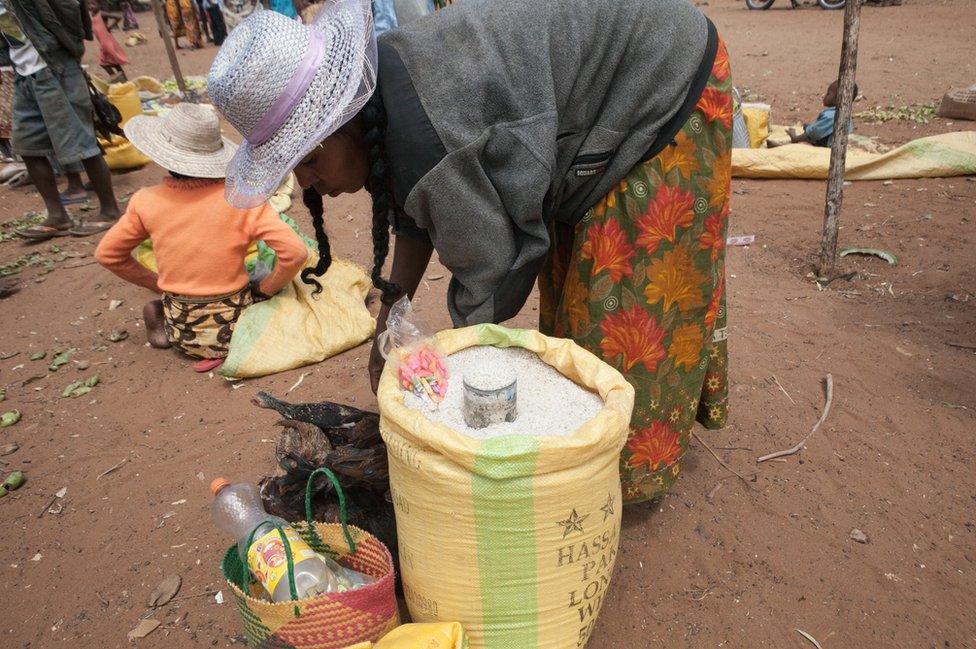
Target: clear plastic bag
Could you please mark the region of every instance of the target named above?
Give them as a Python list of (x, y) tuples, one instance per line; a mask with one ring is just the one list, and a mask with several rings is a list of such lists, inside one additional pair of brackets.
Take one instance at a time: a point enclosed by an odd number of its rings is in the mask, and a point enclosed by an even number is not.
[(408, 297), (404, 296), (392, 305), (387, 321), (387, 329), (379, 337), (379, 350), (387, 363), (394, 363), (397, 369), (401, 388), (414, 394), (435, 408), (443, 401), (447, 391), (449, 376), (443, 361), (443, 355), (430, 329), (416, 314)]

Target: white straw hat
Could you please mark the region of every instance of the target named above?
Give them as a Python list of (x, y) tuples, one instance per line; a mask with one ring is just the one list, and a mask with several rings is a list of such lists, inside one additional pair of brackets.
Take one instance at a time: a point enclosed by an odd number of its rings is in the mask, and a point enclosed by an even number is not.
[(161, 117), (142, 115), (133, 116), (124, 127), (124, 133), (135, 147), (165, 169), (188, 176), (203, 178), (225, 178), (227, 166), (237, 149), (235, 144), (221, 135), (218, 115), (212, 107), (204, 105), (180, 103)]
[(208, 92), (216, 107), (243, 136), (244, 140), (228, 168), (226, 188), (227, 201), (243, 209), (263, 203), (291, 170), (317, 145), (360, 111), (371, 95), (376, 86), (376, 46), (373, 34), (370, 0), (330, 0), (311, 25), (305, 25), (272, 11), (257, 11), (241, 22), (231, 33), (216, 56), (209, 73)]

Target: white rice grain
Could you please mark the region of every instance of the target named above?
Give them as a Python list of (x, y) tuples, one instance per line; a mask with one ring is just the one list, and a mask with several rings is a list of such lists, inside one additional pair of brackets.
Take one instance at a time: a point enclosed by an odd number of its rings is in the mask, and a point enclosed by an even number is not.
[[(424, 412), (427, 417), (470, 437), (484, 439), (507, 435), (568, 436), (576, 431), (581, 425), (595, 417), (604, 404), (599, 396), (579, 386), (539, 359), (537, 354), (521, 348), (499, 348), (491, 346), (481, 346), (466, 349), (447, 357), (444, 361), (450, 376), (447, 394), (438, 409), (432, 409), (424, 400), (405, 392), (405, 404), (410, 408)], [(504, 422), (480, 429), (472, 429), (465, 424), (463, 416), (463, 377), (468, 376), (480, 385), (505, 384), (513, 373), (517, 378), (517, 419), (513, 422)]]

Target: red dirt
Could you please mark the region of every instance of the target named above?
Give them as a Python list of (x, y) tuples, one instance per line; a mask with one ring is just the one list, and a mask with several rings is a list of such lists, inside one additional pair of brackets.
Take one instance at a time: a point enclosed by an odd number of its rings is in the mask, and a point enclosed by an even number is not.
[[(885, 248), (899, 256), (895, 268), (873, 258), (843, 259), (842, 268), (861, 270), (863, 277), (819, 292), (808, 276), (818, 245), (825, 186), (817, 181), (734, 181), (732, 234), (756, 234), (756, 245), (728, 251), (733, 415), (728, 429), (700, 434), (731, 467), (756, 480), (745, 484), (725, 471), (696, 443), (673, 493), (658, 503), (627, 512), (616, 572), (590, 649), (657, 646), (810, 647), (795, 629), (805, 630), (829, 647), (976, 647), (976, 478), (972, 450), (976, 386), (975, 352), (946, 343), (976, 344), (975, 182), (958, 179), (855, 183), (847, 188), (840, 243)], [(197, 594), (223, 588), (217, 566), (224, 540), (210, 526), (208, 482), (217, 475), (253, 480), (272, 470), (273, 416), (247, 402), (258, 389), (282, 395), (304, 371), (311, 373), (289, 397), (301, 400), (329, 399), (376, 407), (365, 377), (367, 345), (305, 370), (248, 382), (239, 391), (218, 378), (195, 374), (179, 355), (145, 348), (139, 313), (147, 292), (125, 284), (94, 265), (65, 268), (90, 259), (94, 239), (58, 239), (56, 246), (86, 256), (60, 263), (46, 276), (33, 266), (19, 273), (24, 290), (0, 303), (0, 353), (20, 353), (0, 362), (0, 385), (8, 389), (2, 409), (20, 408), (24, 420), (0, 433), (0, 446), (16, 440), (22, 448), (1, 461), (26, 472), (29, 483), (3, 500), (0, 647), (129, 646), (125, 636), (145, 612), (149, 592), (169, 573), (183, 576), (181, 597), (153, 614), (164, 626), (137, 644), (142, 647), (229, 646), (241, 640), (234, 607)], [(866, 99), (860, 106), (935, 102), (949, 86), (974, 83), (976, 70), (965, 49), (976, 21), (976, 5), (968, 0), (906, 0), (903, 7), (863, 9), (859, 83)], [(793, 9), (783, 0), (770, 12), (750, 12), (738, 1), (722, 0), (703, 6), (729, 43), (737, 80), (772, 103), (778, 120), (812, 116), (838, 62), (841, 13)], [(365, 265), (370, 260), (367, 197), (359, 195), (329, 201), (330, 229), (338, 253)], [(756, 466), (755, 457), (793, 445), (809, 431), (824, 405), (821, 381), (830, 372), (836, 385), (832, 413), (800, 455)], [(928, 125), (857, 125), (889, 143), (973, 126), (936, 119)], [(165, 58), (156, 34), (145, 28), (150, 44), (131, 50), (130, 74), (165, 75)], [(443, 306), (445, 279), (422, 287), (418, 307), (434, 325), (448, 325)], [(40, 206), (38, 196), (24, 189), (4, 192), (0, 221)], [(153, 167), (115, 177), (119, 195), (156, 181), (162, 173)], [(59, 397), (67, 383), (94, 373), (103, 381), (90, 395), (70, 400)], [(0, 243), (0, 264), (33, 250), (48, 254), (51, 244)], [(185, 72), (203, 74), (215, 49), (180, 54)], [(50, 375), (51, 349), (79, 347), (72, 363)], [(61, 514), (37, 516), (61, 487), (68, 487)], [(536, 318), (534, 298), (515, 323), (531, 326)], [(115, 345), (103, 336), (123, 327), (132, 335)], [(853, 527), (869, 535), (865, 545), (848, 538)], [(49, 352), (44, 361), (28, 360), (39, 349)], [(126, 463), (100, 479), (96, 476), (124, 459)], [(108, 311), (112, 299), (124, 299), (121, 309)], [(92, 368), (79, 372), (74, 361), (88, 361)], [(48, 378), (22, 386), (34, 374)]]

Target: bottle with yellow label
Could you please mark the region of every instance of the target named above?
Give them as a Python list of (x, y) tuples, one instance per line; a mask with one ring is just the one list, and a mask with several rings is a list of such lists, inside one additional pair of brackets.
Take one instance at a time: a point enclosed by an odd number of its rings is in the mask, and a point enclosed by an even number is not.
[[(292, 553), (295, 591), (299, 599), (325, 593), (341, 592), (362, 586), (372, 581), (371, 577), (344, 567), (312, 550), (293, 528), (283, 519), (268, 514), (263, 508), (257, 487), (246, 483), (231, 484), (223, 478), (217, 478), (210, 485), (214, 496), (213, 519), (218, 528), (237, 539), (240, 553), (255, 578), (265, 589), (274, 602), (288, 602), (293, 598), (289, 582), (286, 548), (282, 535), (282, 530)], [(244, 557), (245, 547), (250, 538), (251, 542)]]

